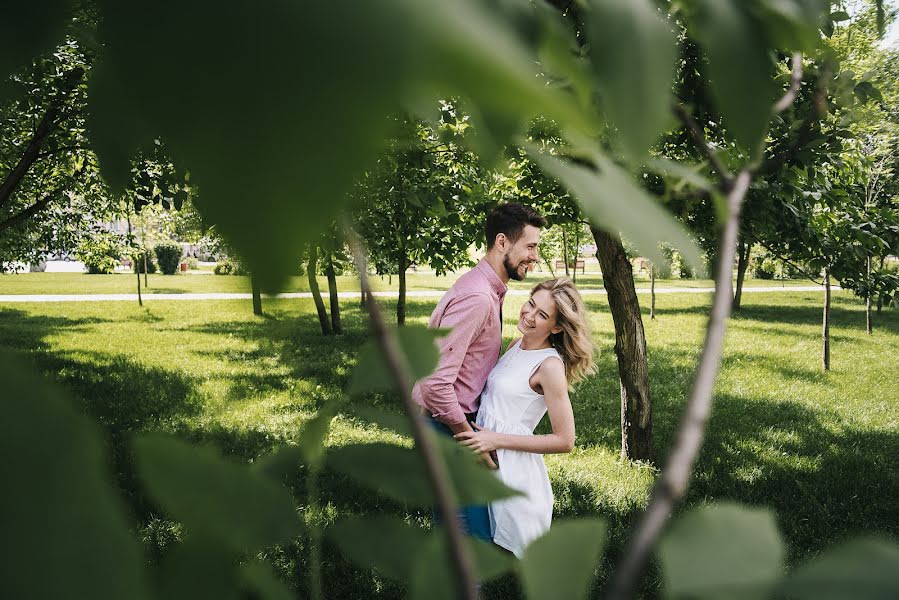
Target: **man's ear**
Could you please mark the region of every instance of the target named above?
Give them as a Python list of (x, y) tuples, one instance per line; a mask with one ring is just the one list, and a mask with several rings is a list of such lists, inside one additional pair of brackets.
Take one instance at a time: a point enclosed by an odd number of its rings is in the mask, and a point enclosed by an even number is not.
[(504, 233), (499, 233), (495, 238), (494, 242), (494, 246), (502, 250), (506, 250), (508, 243), (508, 239)]

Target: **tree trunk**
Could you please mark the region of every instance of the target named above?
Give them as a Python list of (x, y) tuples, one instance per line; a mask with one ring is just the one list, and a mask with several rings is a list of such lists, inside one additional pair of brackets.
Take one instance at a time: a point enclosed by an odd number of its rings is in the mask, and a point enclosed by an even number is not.
[(825, 268), (825, 289), (823, 315), (822, 354), (822, 359), (823, 369), (827, 372), (830, 368), (830, 348), (829, 325), (831, 297), (831, 290), (829, 269)]
[(577, 279), (577, 263), (579, 255), (579, 234), (576, 229), (575, 238), (575, 254), (573, 262), (574, 266), (573, 271), (573, 276), (572, 280), (576, 285)]
[[(139, 306), (143, 307), (142, 300), (140, 274), (140, 269), (136, 260), (137, 257), (132, 256), (133, 268), (134, 268), (137, 280), (137, 291)], [(129, 247), (133, 248), (132, 227), (131, 225), (130, 212), (126, 214), (128, 229), (128, 233)]]
[(570, 277), (569, 268), (569, 261), (567, 245), (567, 232), (563, 225), (563, 259), (565, 267), (565, 273), (566, 277)]
[(399, 260), (399, 271), (398, 275), (399, 281), (399, 288), (396, 312), (398, 326), (404, 326), (406, 314), (406, 272), (407, 260), (405, 255), (401, 253)]
[(873, 330), (872, 313), (872, 292), (870, 291), (871, 277), (871, 265), (872, 261), (870, 256), (868, 256), (866, 262), (866, 269), (869, 289), (866, 295), (866, 330), (867, 334), (871, 335)]
[(603, 274), (603, 281), (613, 319), (616, 339), (615, 347), (620, 381), (621, 401), (621, 427), (622, 435), (621, 456), (633, 460), (653, 460), (651, 407), (645, 334), (633, 277), (632, 267), (617, 234), (610, 234), (598, 229), (591, 224), (591, 230), (597, 246), (597, 255)]
[(651, 295), (651, 299), (650, 316), (651, 320), (655, 320), (655, 310), (656, 302), (655, 283), (656, 277), (654, 265), (653, 263), (650, 263)]
[(738, 244), (738, 258), (736, 288), (733, 301), (732, 310), (736, 311), (740, 310), (743, 286), (752, 244), (747, 244), (741, 239)]
[(144, 265), (144, 286), (148, 288), (148, 249), (145, 247), (143, 250), (142, 256)]
[(331, 322), (332, 330), (335, 335), (339, 335), (343, 333), (341, 322), (339, 302), (335, 271), (333, 265), (333, 254), (329, 250), (326, 255), (326, 274), (328, 283), (331, 317)]
[(323, 335), (328, 336), (332, 334), (331, 326), (329, 320), (327, 312), (322, 299), (316, 277), (318, 256), (318, 247), (311, 243), (307, 269), (307, 273), (310, 289), (317, 311), (321, 329)]
[(263, 315), (261, 292), (256, 279), (251, 274), (250, 278), (251, 282), (252, 298), (253, 311), (254, 315), (259, 316)]

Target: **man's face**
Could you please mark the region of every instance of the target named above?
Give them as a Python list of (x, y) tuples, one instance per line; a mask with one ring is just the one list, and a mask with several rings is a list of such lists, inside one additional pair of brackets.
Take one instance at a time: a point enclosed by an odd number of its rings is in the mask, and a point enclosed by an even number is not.
[(537, 261), (541, 229), (531, 225), (526, 225), (521, 237), (513, 244), (509, 245), (503, 258), (503, 264), (510, 279), (520, 281), (525, 279), (529, 266)]

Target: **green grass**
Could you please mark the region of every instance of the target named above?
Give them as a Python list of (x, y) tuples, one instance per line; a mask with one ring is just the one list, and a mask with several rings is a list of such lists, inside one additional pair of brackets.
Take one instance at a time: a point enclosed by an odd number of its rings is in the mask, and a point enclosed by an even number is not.
[[(92, 275), (77, 273), (25, 273), (21, 274), (0, 274), (0, 295), (69, 294), (136, 294), (136, 278), (134, 274)], [(144, 287), (142, 277), (142, 292), (146, 294), (171, 293), (250, 293), (249, 277), (241, 276), (225, 276), (182, 274), (169, 276), (158, 274), (148, 275), (149, 287)], [(432, 274), (408, 274), (407, 285), (409, 290), (445, 290), (460, 276), (460, 272), (439, 277)], [(712, 280), (686, 279), (657, 280), (658, 288), (672, 287), (711, 288), (713, 284)], [(746, 279), (745, 287), (768, 286), (786, 287), (812, 284), (806, 280), (779, 281)], [(295, 276), (288, 279), (284, 287), (284, 292), (309, 292), (307, 276)], [(530, 289), (536, 282), (550, 277), (548, 272), (534, 272), (523, 282), (511, 282), (510, 289)], [(398, 280), (396, 276), (390, 277), (372, 277), (373, 288), (377, 290), (398, 290)], [(578, 275), (577, 282), (581, 288), (602, 288), (602, 279), (598, 274)], [(354, 275), (337, 277), (339, 291), (359, 291), (358, 280)], [(637, 287), (649, 287), (649, 279), (637, 277)], [(318, 282), (321, 289), (327, 291), (327, 280), (319, 276)]]
[[(235, 459), (248, 463), (295, 439), (302, 424), (324, 403), (339, 398), (367, 333), (356, 302), (344, 302), (345, 337), (321, 338), (310, 300), (265, 300), (266, 317), (253, 318), (249, 301), (156, 302), (143, 310), (134, 303), (29, 303), (0, 306), (0, 345), (25, 354), (36, 367), (71, 391), (85, 411), (97, 418), (107, 433), (117, 481), (131, 507), (150, 557), (163, 555), (178, 531), (147, 502), (131, 471), (127, 442), (134, 432), (166, 430), (193, 441), (213, 443)], [(835, 293), (832, 321), (833, 368), (828, 374), (820, 370), (820, 293), (753, 293), (744, 297), (744, 310), (731, 321), (708, 434), (687, 497), (687, 506), (725, 499), (773, 507), (787, 540), (791, 562), (813, 555), (834, 543), (866, 532), (899, 535), (899, 408), (895, 367), (899, 362), (899, 311), (883, 310), (872, 336), (865, 335), (863, 306), (847, 293)], [(579, 387), (573, 396), (577, 427), (576, 450), (569, 455), (547, 457), (560, 517), (598, 515), (610, 522), (610, 544), (599, 575), (602, 581), (646, 498), (656, 470), (619, 460), (619, 396), (612, 324), (604, 296), (588, 297), (594, 338), (600, 348), (599, 374)], [(656, 321), (644, 320), (649, 347), (655, 435), (659, 464), (670, 448), (704, 333), (709, 301), (707, 293), (659, 296)], [(401, 587), (348, 565), (333, 547), (325, 546), (324, 578), (326, 597), (401, 597)], [(403, 512), (402, 508), (326, 470), (321, 484), (326, 518), (354, 513)], [(362, 440), (403, 440), (343, 413), (337, 419), (328, 440), (329, 447)], [(304, 596), (305, 541), (269, 553), (280, 574)], [(409, 301), (410, 322), (425, 323), (435, 301)], [(505, 338), (512, 339), (518, 305), (513, 297), (506, 304)], [(177, 276), (176, 281), (244, 282), (242, 278)], [(397, 411), (394, 398), (378, 395), (366, 401)], [(489, 587), (490, 597), (508, 597), (510, 586)], [(293, 485), (301, 504), (306, 496), (301, 476)]]

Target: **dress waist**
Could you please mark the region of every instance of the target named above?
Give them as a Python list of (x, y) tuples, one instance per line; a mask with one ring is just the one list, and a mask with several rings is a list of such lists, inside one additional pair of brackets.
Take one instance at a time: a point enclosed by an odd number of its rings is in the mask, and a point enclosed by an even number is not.
[(533, 427), (523, 423), (506, 421), (497, 418), (488, 410), (481, 410), (478, 414), (476, 423), (480, 426), (495, 432), (500, 433), (522, 435), (533, 435)]

